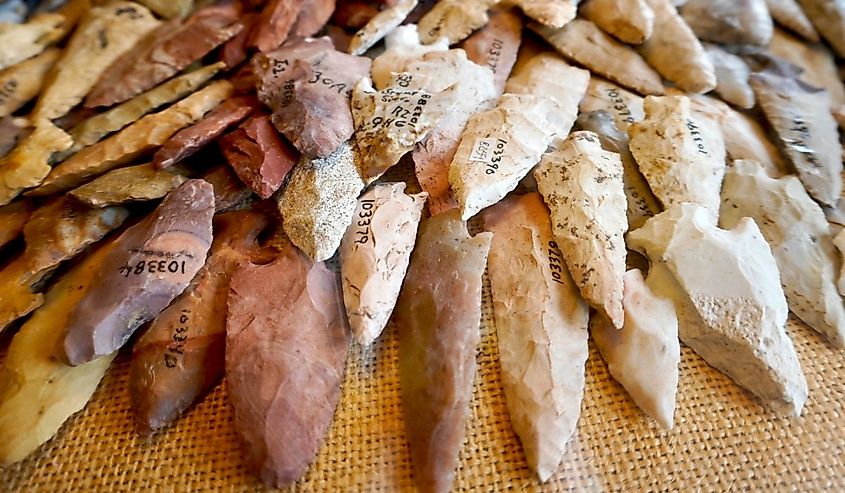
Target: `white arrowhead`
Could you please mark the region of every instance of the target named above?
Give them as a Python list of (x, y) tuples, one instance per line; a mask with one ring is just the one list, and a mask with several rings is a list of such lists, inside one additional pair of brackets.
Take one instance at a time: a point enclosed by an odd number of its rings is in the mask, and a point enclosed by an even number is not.
[(700, 205), (686, 203), (677, 205), (646, 222), (644, 226), (628, 234), (628, 246), (646, 254), (652, 260), (647, 284), (657, 295), (672, 299), (679, 319), (679, 333), (681, 340), (710, 364), (759, 397), (774, 410), (783, 414), (800, 415), (808, 394), (808, 387), (792, 343), (785, 330), (788, 309), (780, 282), (777, 265), (769, 247), (752, 219), (743, 219), (735, 229), (729, 231), (717, 228), (711, 213)]
[(639, 407), (666, 429), (672, 429), (679, 374), (680, 348), (678, 337), (678, 319), (672, 302), (655, 294), (646, 284), (640, 271), (634, 268), (625, 273), (623, 306), (625, 310), (625, 325), (620, 331), (613, 327), (605, 317), (597, 314), (591, 319), (590, 326), (591, 335), (608, 366), (610, 373), (626, 390)]
[(790, 310), (809, 325), (840, 347), (845, 346), (845, 309), (835, 284), (836, 253), (827, 220), (821, 208), (807, 193), (799, 180), (794, 175), (778, 179), (770, 178), (758, 163), (740, 160), (734, 162), (726, 175), (722, 193), (720, 225), (731, 230), (746, 216), (754, 219), (770, 246), (780, 271), (781, 280)]
[(357, 209), (341, 243), (340, 250), (341, 272), (344, 302), (350, 326), (356, 340), (362, 345), (369, 345), (381, 334), (394, 308), (409, 262), (416, 238), (417, 228), (426, 196), (424, 193), (410, 196), (404, 193), (405, 183), (377, 184), (358, 199)]

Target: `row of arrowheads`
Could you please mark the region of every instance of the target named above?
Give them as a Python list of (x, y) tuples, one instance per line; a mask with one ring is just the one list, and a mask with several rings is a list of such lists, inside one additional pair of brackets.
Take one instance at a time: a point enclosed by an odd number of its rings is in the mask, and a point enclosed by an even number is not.
[[(278, 0), (194, 4), (193, 0), (71, 1), (55, 10), (25, 14), (25, 22), (0, 24), (0, 205), (0, 239), (6, 259), (0, 275), (0, 328), (17, 328), (0, 372), (0, 461), (9, 465), (30, 455), (88, 402), (118, 350), (132, 340), (131, 387), (139, 429), (146, 433), (169, 425), (224, 376), (248, 462), (267, 484), (282, 486), (296, 481), (312, 463), (338, 403), (348, 346), (373, 344), (390, 320), (397, 326), (403, 409), (417, 483), (424, 491), (448, 491), (458, 461), (473, 383), (485, 268), (490, 281), (505, 395), (529, 465), (544, 482), (554, 473), (578, 421), (590, 333), (613, 374), (647, 415), (666, 428), (672, 428), (681, 341), (777, 412), (800, 416), (809, 390), (786, 327), (788, 309), (837, 347), (845, 344), (840, 249), (845, 246), (840, 209), (842, 154), (836, 119), (845, 126), (845, 90), (832, 53), (845, 54), (845, 4), (830, 0), (690, 0), (679, 7), (667, 0), (522, 0), (362, 1)], [(381, 176), (401, 160), (411, 164), (422, 193)], [(475, 216), (485, 231), (470, 237), (466, 222)], [(323, 264), (337, 255), (340, 274)]]

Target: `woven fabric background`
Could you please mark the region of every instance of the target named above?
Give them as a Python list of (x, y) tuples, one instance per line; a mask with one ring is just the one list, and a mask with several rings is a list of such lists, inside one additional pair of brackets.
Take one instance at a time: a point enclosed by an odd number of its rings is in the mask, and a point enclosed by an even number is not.
[[(579, 425), (556, 475), (543, 485), (527, 467), (519, 441), (511, 427), (501, 384), (496, 331), (493, 320), (489, 286), (485, 275), (481, 332), (471, 413), (454, 486), (455, 491), (768, 491), (845, 491), (845, 353), (830, 346), (804, 324), (791, 316), (787, 329), (795, 345), (809, 385), (809, 398), (800, 419), (778, 417), (683, 345), (674, 430), (664, 431), (647, 418), (609, 374), (602, 358), (593, 346), (586, 367), (586, 388)], [(136, 434), (128, 386), (130, 351), (124, 351), (116, 360), (85, 410), (70, 418), (57, 436), (20, 464), (0, 469), (0, 491), (52, 492), (63, 491), (187, 491), (265, 491), (243, 461), (224, 381), (172, 426), (147, 439)], [(351, 347), (341, 399), (332, 426), (313, 465), (291, 491), (413, 491), (412, 467), (404, 434), (399, 383), (397, 328), (391, 323), (372, 348)], [(407, 181), (409, 194), (420, 191), (407, 164), (393, 168), (384, 179)], [(6, 333), (0, 342), (0, 362), (9, 339)], [(470, 223), (471, 232), (477, 232), (478, 224)]]
[[(845, 358), (804, 325), (791, 318), (789, 328), (809, 383), (810, 395), (802, 417), (793, 419), (776, 417), (687, 348), (683, 348), (675, 427), (667, 433), (648, 420), (608, 373), (604, 362), (593, 347), (587, 366), (586, 389), (578, 431), (557, 474), (543, 486), (527, 468), (518, 439), (512, 431), (500, 383), (496, 333), (490, 312), (489, 290), (485, 289), (485, 308), (471, 416), (455, 484), (456, 491), (609, 491), (613, 490), (688, 491), (766, 490), (845, 491)], [(25, 461), (0, 471), (0, 491), (251, 491), (263, 489), (246, 468), (234, 430), (224, 382), (173, 426), (146, 440), (135, 433), (128, 389), (128, 357), (120, 355), (85, 410), (69, 420), (58, 435)], [(293, 491), (412, 491), (412, 471), (403, 431), (397, 362), (398, 350), (396, 328), (392, 324), (371, 350), (354, 347), (349, 356), (342, 396), (332, 427), (315, 462)]]

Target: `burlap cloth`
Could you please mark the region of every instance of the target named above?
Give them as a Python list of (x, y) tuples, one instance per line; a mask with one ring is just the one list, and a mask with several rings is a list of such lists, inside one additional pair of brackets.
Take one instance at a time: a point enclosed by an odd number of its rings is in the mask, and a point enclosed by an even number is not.
[[(511, 427), (501, 384), (496, 333), (488, 284), (485, 279), (481, 333), (471, 414), (454, 487), (455, 491), (742, 491), (845, 491), (845, 352), (834, 349), (807, 326), (791, 317), (788, 328), (809, 384), (809, 398), (800, 418), (779, 418), (687, 348), (683, 347), (674, 430), (666, 432), (645, 417), (607, 371), (606, 365), (593, 346), (587, 365), (586, 388), (578, 430), (556, 475), (542, 486), (526, 465), (520, 444)], [(233, 423), (224, 381), (176, 423), (149, 439), (136, 434), (128, 390), (128, 351), (118, 357), (85, 410), (68, 420), (57, 436), (22, 463), (0, 470), (0, 491), (248, 491), (265, 489), (246, 467)], [(342, 396), (331, 428), (312, 467), (292, 489), (299, 491), (413, 491), (412, 471), (402, 418), (398, 370), (397, 328), (391, 323), (372, 349), (353, 346), (348, 357)], [(407, 179), (408, 169), (391, 172), (388, 179)], [(419, 190), (411, 178), (408, 191)]]

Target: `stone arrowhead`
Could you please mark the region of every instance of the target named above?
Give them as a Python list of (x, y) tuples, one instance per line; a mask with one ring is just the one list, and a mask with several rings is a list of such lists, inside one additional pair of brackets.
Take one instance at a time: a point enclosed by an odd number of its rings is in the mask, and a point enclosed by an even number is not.
[(802, 182), (811, 196), (822, 204), (831, 207), (836, 205), (842, 192), (842, 182), (840, 178), (842, 167), (841, 149), (838, 145), (837, 125), (830, 111), (830, 99), (827, 92), (807, 85), (798, 80), (771, 72), (759, 72), (752, 74), (750, 81), (765, 116), (776, 132), (790, 160), (795, 167)]
[(624, 327), (619, 331), (604, 317), (598, 314), (590, 320), (590, 332), (612, 375), (626, 390), (638, 406), (665, 429), (672, 429), (679, 375), (680, 349), (678, 338), (678, 319), (672, 302), (655, 294), (646, 284), (640, 271), (636, 269), (625, 272), (623, 306), (625, 313)]
[(352, 113), (355, 124), (355, 138), (359, 152), (368, 159), (363, 160), (362, 175), (366, 184), (370, 183), (378, 178), (423, 139), (454, 106), (458, 95), (457, 86), (452, 86), (434, 94), (420, 87), (426, 83), (414, 80), (425, 76), (404, 72), (396, 74), (386, 88), (380, 91), (374, 90), (369, 79), (361, 79), (353, 89), (352, 100)]
[(655, 18), (652, 36), (638, 47), (639, 52), (649, 64), (668, 80), (673, 82), (685, 92), (698, 93), (705, 93), (715, 89), (717, 82), (715, 70), (699, 40), (669, 0), (646, 0), (654, 12)]
[(160, 313), (134, 345), (130, 376), (130, 387), (137, 424), (140, 431), (145, 434), (168, 425), (208, 391), (223, 376), (226, 327), (226, 302), (229, 292), (229, 282), (234, 271), (250, 262), (266, 262), (273, 259), (277, 252), (273, 249), (259, 247), (256, 237), (271, 225), (268, 217), (252, 211), (239, 211), (217, 215), (214, 220), (214, 238), (207, 262), (182, 294)]
[(707, 55), (714, 67), (717, 80), (716, 92), (727, 102), (741, 108), (749, 109), (755, 106), (754, 93), (748, 81), (751, 71), (747, 64), (739, 57), (713, 44), (704, 44)]
[(446, 38), (441, 38), (429, 44), (421, 44), (416, 25), (410, 24), (398, 27), (385, 37), (385, 51), (372, 61), (371, 77), (375, 88), (382, 89), (390, 82), (393, 72), (399, 72), (406, 71), (408, 65), (423, 58), (424, 54), (449, 50), (449, 44)]
[(39, 55), (24, 61), (0, 71), (0, 89), (0, 118), (6, 117), (14, 113), (39, 94), (44, 84), (47, 74), (61, 55), (61, 50), (57, 48), (49, 48)]
[(46, 293), (44, 304), (20, 329), (9, 346), (0, 373), (0, 464), (9, 465), (24, 459), (53, 437), (68, 418), (85, 407), (117, 352), (76, 367), (69, 366), (56, 356), (55, 349), (60, 345), (69, 316), (76, 305), (92, 287), (97, 269), (112, 245), (108, 242), (69, 271)]
[(354, 128), (350, 105), (350, 96), (356, 83), (369, 74), (370, 59), (345, 54), (335, 50), (328, 37), (314, 39), (308, 38), (290, 42), (277, 50), (255, 57), (253, 65), (259, 80), (257, 86), (259, 99), (273, 110), (273, 124), (300, 152), (310, 157), (327, 157), (337, 150), (340, 145), (352, 136)]
[(360, 171), (360, 156), (352, 143), (346, 142), (334, 154), (324, 159), (309, 159), (303, 156), (293, 170), (287, 184), (278, 199), (279, 209), (283, 218), (285, 232), (294, 244), (316, 261), (323, 261), (334, 255), (348, 226), (351, 222), (356, 208), (358, 196), (365, 186)]
[(490, 15), (490, 19), (487, 24), (465, 40), (461, 46), (466, 52), (468, 58), (477, 64), (493, 70), (496, 91), (499, 96), (504, 92), (505, 84), (517, 58), (521, 43), (523, 24), (522, 17), (512, 9), (507, 10), (494, 10)]
[(538, 474), (541, 481), (547, 481), (559, 466), (569, 439), (575, 432), (584, 393), (585, 365), (588, 356), (587, 333), (589, 311), (570, 276), (554, 237), (548, 211), (538, 193), (510, 197), (482, 212), (485, 229), (494, 234), (488, 264), (502, 373), (502, 382), (513, 427), (520, 439), (529, 467)]
[(611, 114), (605, 111), (593, 111), (580, 114), (576, 122), (577, 130), (585, 130), (598, 135), (603, 150), (619, 154), (623, 167), (623, 180), (627, 206), (628, 231), (639, 228), (646, 220), (662, 211), (662, 207), (639, 170), (635, 160), (629, 149), (627, 135), (615, 127)]
[(459, 452), (464, 440), (475, 369), (475, 354), (480, 335), (482, 278), (492, 237), (489, 232), (470, 237), (457, 211), (451, 211), (422, 222), (421, 231), (395, 311), (395, 318), (399, 331), (399, 367), (404, 420), (417, 487), (422, 491), (447, 492), (452, 486)]
[(451, 164), (449, 180), (460, 208), (462, 218), (468, 219), (484, 208), (496, 203), (516, 187), (520, 180), (527, 175), (538, 162), (555, 135), (557, 129), (549, 123), (557, 117), (557, 105), (554, 100), (542, 96), (505, 94), (494, 109), (478, 113), (471, 117), (461, 137), (461, 141)]
[(27, 188), (34, 187), (44, 182), (53, 169), (49, 163), (50, 157), (55, 153), (64, 151), (71, 147), (72, 143), (71, 137), (48, 120), (42, 120), (36, 123), (34, 131), (20, 141), (12, 151), (0, 160), (0, 205), (6, 205)]
[(204, 264), (211, 241), (212, 217), (214, 210), (212, 186), (200, 180), (189, 180), (168, 195), (156, 209), (142, 221), (129, 228), (115, 240), (115, 247), (102, 262), (96, 276), (96, 284), (77, 305), (70, 317), (63, 347), (68, 362), (75, 366), (119, 349), (141, 325), (154, 318), (181, 293)]
[(511, 0), (508, 2), (519, 7), (526, 16), (542, 25), (554, 28), (560, 28), (566, 25), (576, 17), (577, 11), (577, 7), (581, 0)]
[(641, 94), (664, 94), (661, 77), (630, 47), (617, 41), (599, 29), (594, 23), (581, 19), (576, 19), (560, 29), (554, 29), (532, 23), (529, 27), (542, 37), (565, 57), (593, 71)]
[(223, 154), (240, 179), (262, 199), (267, 199), (279, 189), (290, 171), (296, 163), (299, 156), (293, 148), (279, 137), (268, 116), (264, 115), (255, 115), (244, 122), (237, 129), (220, 139), (219, 143)]
[(80, 185), (92, 178), (122, 166), (163, 144), (179, 130), (190, 125), (231, 95), (232, 86), (229, 82), (220, 80), (163, 110), (146, 116), (106, 139), (83, 149), (56, 166), (38, 188), (31, 191), (31, 195), (42, 196), (70, 189)]
[(69, 40), (61, 58), (49, 74), (33, 112), (34, 120), (59, 118), (78, 105), (93, 87), (109, 65), (127, 54), (134, 45), (148, 33), (160, 25), (151, 12), (142, 6), (133, 2), (119, 1), (100, 7), (93, 7), (85, 14)]
[(234, 2), (204, 7), (183, 21), (176, 19), (167, 22), (150, 32), (121, 57), (109, 66), (85, 99), (85, 105), (90, 108), (120, 103), (168, 79), (240, 32), (244, 28), (238, 19), (239, 8)]
[(558, 109), (548, 123), (554, 127), (556, 139), (562, 142), (569, 133), (578, 114), (579, 103), (585, 95), (590, 78), (589, 71), (570, 66), (558, 56), (551, 52), (545, 52), (534, 56), (509, 78), (506, 85), (506, 92), (516, 94), (528, 94), (547, 97), (555, 101), (558, 105)]
[(767, 6), (770, 14), (775, 22), (795, 33), (812, 42), (819, 42), (819, 37), (818, 33), (796, 0), (766, 0)]
[(388, 34), (398, 27), (418, 4), (418, 0), (398, 0), (380, 11), (368, 21), (369, 22), (353, 36), (348, 48), (348, 52), (353, 55), (361, 55), (377, 43)]
[(790, 176), (779, 179), (770, 178), (758, 163), (740, 160), (734, 162), (726, 175), (722, 193), (720, 225), (727, 229), (734, 229), (745, 216), (754, 219), (771, 248), (779, 269), (781, 282), (790, 310), (809, 325), (840, 347), (845, 347), (845, 308), (837, 291), (835, 267), (838, 261), (828, 223), (822, 210), (811, 198), (796, 177)]
[(179, 131), (168, 139), (154, 155), (152, 165), (159, 169), (166, 168), (175, 164), (192, 155), (213, 141), (229, 128), (240, 123), (260, 107), (258, 101), (250, 96), (237, 96), (224, 101), (194, 124)]
[(440, 0), (433, 8), (420, 19), (418, 24), (419, 38), (423, 43), (428, 44), (432, 43), (443, 37), (448, 38), (448, 45), (456, 44), (468, 37), (471, 33), (487, 24), (489, 20), (487, 11), (500, 1), (498, 0)]
[(67, 151), (72, 154), (83, 148), (96, 143), (111, 133), (122, 129), (157, 108), (181, 99), (194, 92), (225, 67), (221, 62), (200, 68), (169, 80), (114, 107), (104, 112), (96, 114), (71, 128), (68, 132), (73, 139), (74, 145)]
[(699, 203), (716, 215), (719, 208), (719, 195), (725, 171), (725, 145), (720, 131), (710, 119), (691, 114), (689, 98), (683, 96), (667, 96), (663, 97), (646, 97), (645, 102), (646, 119), (630, 126), (628, 130), (630, 149), (651, 189), (665, 208), (684, 202)]
[(592, 306), (608, 315), (615, 327), (621, 328), (623, 321), (622, 300), (626, 250), (624, 240), (627, 224), (622, 162), (618, 154), (603, 150), (597, 136), (591, 132), (579, 131), (571, 134), (559, 149), (544, 155), (534, 174), (540, 192), (551, 210), (554, 235), (576, 284), (585, 300)]
[(360, 198), (352, 223), (347, 229), (340, 246), (341, 274), (345, 305), (350, 327), (357, 342), (362, 345), (371, 345), (384, 329), (397, 301), (416, 239), (417, 229), (426, 197), (425, 193), (408, 196), (404, 193), (405, 183), (376, 184)]
[(313, 263), (289, 243), (273, 263), (262, 266), (246, 266), (233, 273), (227, 305), (225, 370), (228, 390), (234, 411), (234, 426), (246, 447), (245, 459), (267, 485), (279, 488), (290, 485), (302, 476), (315, 457), (323, 438), (328, 430), (339, 399), (349, 338), (344, 322), (342, 301), (336, 275), (319, 262)]
[(630, 124), (641, 121), (645, 118), (644, 105), (644, 98), (603, 79), (592, 76), (588, 85), (586, 93), (579, 106), (581, 112), (606, 111), (613, 117), (616, 127), (623, 132), (627, 131)]
[(595, 23), (598, 27), (625, 43), (634, 44), (640, 44), (649, 39), (653, 31), (654, 13), (645, 0), (590, 0), (580, 8), (581, 15), (586, 19)]
[(836, 53), (841, 57), (845, 57), (845, 4), (838, 0), (798, 0), (801, 7), (824, 39), (830, 43)]
[(4, 206), (0, 206), (0, 248), (2, 248), (19, 236), (23, 229), (32, 212), (32, 206), (27, 200), (18, 200)]
[(774, 27), (765, 0), (688, 0), (679, 8), (683, 19), (701, 40), (730, 45), (747, 45), (766, 46), (771, 39)]
[(15, 320), (26, 315), (42, 304), (43, 298), (40, 292), (44, 280), (63, 262), (72, 258), (122, 224), (130, 213), (123, 207), (112, 207), (101, 209), (92, 209), (67, 196), (58, 197), (36, 209), (23, 227), (23, 235), (26, 246), (23, 253), (9, 262), (0, 273), (0, 285), (5, 286), (0, 295), (0, 331)]
[(138, 201), (155, 200), (163, 197), (183, 183), (187, 178), (178, 172), (186, 173), (185, 170), (175, 168), (171, 171), (156, 170), (150, 163), (141, 165), (132, 166), (111, 171), (69, 192), (71, 196), (93, 207), (100, 207), (123, 204)]
[(46, 12), (34, 15), (28, 22), (23, 24), (3, 23), (0, 27), (0, 69), (12, 66), (42, 53), (47, 47), (63, 37), (67, 33), (63, 25), (66, 20), (65, 16), (59, 13)]
[(780, 282), (777, 266), (770, 249), (753, 220), (744, 218), (734, 230), (719, 230), (709, 211), (699, 205), (687, 203), (675, 206), (648, 221), (643, 227), (628, 234), (628, 246), (646, 254), (652, 262), (646, 284), (659, 296), (671, 299), (678, 315), (680, 339), (713, 366), (756, 395), (778, 413), (799, 416), (808, 395), (808, 387), (792, 343), (785, 330), (788, 309)]

